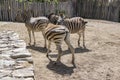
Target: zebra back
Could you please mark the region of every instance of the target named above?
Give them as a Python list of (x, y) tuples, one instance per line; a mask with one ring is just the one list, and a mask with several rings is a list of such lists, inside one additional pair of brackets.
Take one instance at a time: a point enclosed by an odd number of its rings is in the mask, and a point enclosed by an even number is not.
[(44, 31), (46, 31), (44, 33), (47, 40), (51, 41), (57, 44), (57, 45), (61, 45), (61, 43), (65, 38), (67, 34), (69, 31), (65, 26), (61, 25), (56, 25), (49, 23), (45, 29)]
[(15, 21), (20, 21), (25, 22), (29, 21), (29, 20), (32, 16), (32, 11), (30, 10), (25, 10), (21, 11), (18, 11), (16, 17), (15, 16)]
[(74, 17), (72, 18), (68, 19), (70, 18), (66, 19), (65, 18), (61, 24), (66, 26), (70, 31), (70, 33), (76, 33), (83, 30), (84, 28), (85, 30), (85, 24), (88, 22), (84, 21), (84, 19), (80, 17)]

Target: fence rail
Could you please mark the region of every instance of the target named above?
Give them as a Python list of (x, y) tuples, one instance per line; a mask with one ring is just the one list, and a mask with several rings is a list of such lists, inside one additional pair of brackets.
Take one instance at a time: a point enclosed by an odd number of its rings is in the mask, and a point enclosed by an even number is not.
[(15, 0), (3, 0), (1, 4), (0, 5), (0, 21), (15, 21), (15, 17), (18, 11), (22, 11), (21, 12), (25, 10), (31, 10), (33, 11), (33, 15), (34, 17), (38, 16), (42, 16), (47, 15), (53, 12), (57, 12), (60, 11), (65, 12), (65, 15), (66, 13), (68, 17), (70, 17), (74, 14), (72, 14), (73, 10), (72, 3), (71, 1), (64, 2), (60, 2), (57, 4), (53, 2), (49, 3), (47, 2), (43, 3), (37, 2), (19, 2)]
[(21, 10), (22, 11), (26, 9), (27, 10), (32, 10), (33, 12), (33, 16), (41, 16), (48, 15), (50, 13), (55, 12), (53, 13), (60, 11), (65, 12), (65, 14), (69, 17), (76, 16), (80, 16), (86, 18), (103, 19), (107, 20), (116, 21), (120, 22), (120, 0), (68, 0), (65, 2), (60, 2), (57, 4), (56, 4), (53, 2), (49, 3), (45, 2), (44, 3), (36, 2), (19, 2), (15, 0), (0, 0), (0, 21), (14, 21), (15, 17), (17, 13), (17, 12)]
[(120, 23), (120, 0), (77, 0), (77, 15), (80, 16), (86, 17), (89, 18), (102, 19), (114, 21), (119, 21)]

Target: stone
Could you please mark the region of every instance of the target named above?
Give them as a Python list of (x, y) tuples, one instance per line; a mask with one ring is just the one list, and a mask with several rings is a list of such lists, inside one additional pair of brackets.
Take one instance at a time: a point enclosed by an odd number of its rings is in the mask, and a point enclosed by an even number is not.
[(11, 50), (7, 47), (3, 47), (5, 48), (0, 48), (0, 51), (6, 51)]
[(32, 55), (28, 52), (24, 53), (18, 53), (10, 55), (10, 57), (14, 59), (21, 58), (30, 57)]
[(35, 80), (32, 78), (26, 78), (23, 80)]
[(17, 40), (13, 42), (12, 41), (12, 45), (17, 48), (26, 48), (26, 43), (22, 40)]
[(29, 77), (33, 77), (34, 75), (33, 71), (27, 68), (22, 69), (14, 70), (12, 74), (14, 77), (19, 77), (17, 78), (22, 77), (26, 78)]
[(16, 33), (11, 33), (11, 35), (9, 37), (10, 40), (18, 40), (19, 39), (19, 35)]
[(0, 48), (4, 48), (9, 46), (6, 44), (0, 44)]
[(9, 51), (3, 51), (0, 53), (4, 54), (9, 55), (13, 54), (13, 52), (8, 50)]
[(12, 70), (8, 70), (2, 69), (0, 71), (0, 78), (8, 76), (10, 76), (12, 72)]
[(33, 63), (33, 61), (32, 57), (28, 57), (24, 58), (18, 58), (17, 61), (28, 61), (29, 63)]
[(26, 67), (23, 65), (18, 65), (13, 67), (16, 69), (21, 69)]
[(13, 31), (2, 31), (4, 32), (0, 32), (0, 80), (34, 80), (34, 74), (33, 61), (31, 56), (31, 52), (30, 54), (29, 52), (26, 48), (26, 43), (22, 40), (19, 39), (19, 35)]
[(0, 39), (0, 44), (3, 44), (5, 42), (1, 40)]
[(5, 68), (15, 65), (15, 61), (13, 60), (0, 60), (0, 67), (1, 65), (4, 69)]
[(1, 58), (4, 59), (10, 59), (11, 58), (9, 54), (0, 54), (0, 60)]
[[(31, 64), (26, 61), (16, 61), (17, 65), (13, 66), (15, 67), (15, 69), (28, 68), (28, 69), (33, 70), (33, 69), (32, 65), (34, 64)], [(32, 69), (30, 69), (30, 68), (31, 68)]]
[(25, 49), (27, 48), (16, 48), (10, 51), (13, 51), (11, 52), (18, 53), (23, 52), (27, 52), (29, 51)]
[(1, 80), (26, 80), (23, 78), (18, 78), (8, 77), (4, 77), (0, 79)]

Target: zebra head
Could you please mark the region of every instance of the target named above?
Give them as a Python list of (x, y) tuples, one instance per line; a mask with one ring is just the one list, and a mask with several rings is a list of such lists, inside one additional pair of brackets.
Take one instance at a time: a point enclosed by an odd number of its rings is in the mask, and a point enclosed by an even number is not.
[(47, 16), (51, 23), (56, 24), (60, 23), (64, 18), (62, 15), (57, 15), (54, 13), (52, 13)]
[(29, 21), (32, 16), (32, 11), (30, 10), (24, 10), (22, 11), (18, 11), (16, 17), (15, 16), (15, 21), (20, 21), (24, 22)]
[(85, 26), (88, 22), (83, 20), (82, 22), (82, 26), (84, 26), (85, 28)]
[(66, 18), (64, 14), (62, 13), (61, 12), (58, 16), (57, 24), (63, 24), (64, 19)]

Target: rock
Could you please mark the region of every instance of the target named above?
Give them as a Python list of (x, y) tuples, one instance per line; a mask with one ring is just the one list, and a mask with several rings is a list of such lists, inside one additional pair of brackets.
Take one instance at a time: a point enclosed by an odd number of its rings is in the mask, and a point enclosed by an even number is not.
[(11, 52), (18, 53), (23, 52), (27, 52), (29, 51), (25, 49), (27, 48), (16, 48), (10, 51), (13, 51)]
[(1, 58), (4, 59), (10, 59), (11, 58), (9, 54), (0, 54), (0, 60)]
[(23, 78), (18, 78), (8, 77), (4, 77), (0, 79), (1, 80), (26, 80)]
[(35, 80), (32, 78), (26, 78), (23, 80)]
[(29, 63), (33, 63), (33, 61), (32, 57), (28, 57), (24, 58), (18, 58), (17, 61), (28, 61)]
[(0, 60), (0, 67), (1, 65), (4, 69), (5, 68), (15, 65), (15, 61), (13, 60)]
[(26, 78), (29, 77), (33, 77), (34, 75), (33, 71), (28, 69), (29, 68), (26, 68), (22, 69), (14, 70), (12, 74), (14, 77), (18, 77), (18, 78), (22, 77)]
[(30, 57), (32, 55), (28, 52), (26, 53), (18, 53), (10, 55), (10, 57), (14, 59), (21, 58)]
[(0, 78), (8, 76), (12, 75), (11, 74), (12, 70), (8, 70), (2, 69), (0, 71)]
[(30, 62), (24, 61), (16, 61), (17, 65), (13, 66), (17, 69), (20, 68), (18, 69), (23, 68), (28, 68), (32, 70), (33, 70), (32, 64), (28, 63)]
[(3, 44), (5, 42), (1, 40), (0, 39), (0, 44)]
[(9, 51), (3, 51), (0, 53), (4, 54), (9, 55), (13, 54), (13, 52), (8, 50)]
[(34, 75), (33, 71), (34, 71), (33, 65), (33, 61), (31, 56), (31, 52), (30, 54), (29, 52), (26, 48), (26, 43), (22, 40), (19, 39), (19, 35), (13, 31), (2, 31), (4, 32), (0, 32), (0, 80), (34, 80)]
[(17, 40), (13, 42), (11, 42), (12, 46), (14, 46), (16, 48), (26, 48), (26, 43), (22, 40)]
[(9, 46), (6, 44), (0, 44), (0, 48), (4, 48)]
[(21, 69), (26, 67), (23, 65), (18, 65), (13, 67), (16, 69)]
[(3, 47), (5, 48), (0, 48), (0, 51), (6, 51), (11, 50), (7, 47)]
[(18, 40), (19, 39), (19, 35), (16, 33), (11, 33), (11, 35), (9, 37), (10, 40)]

